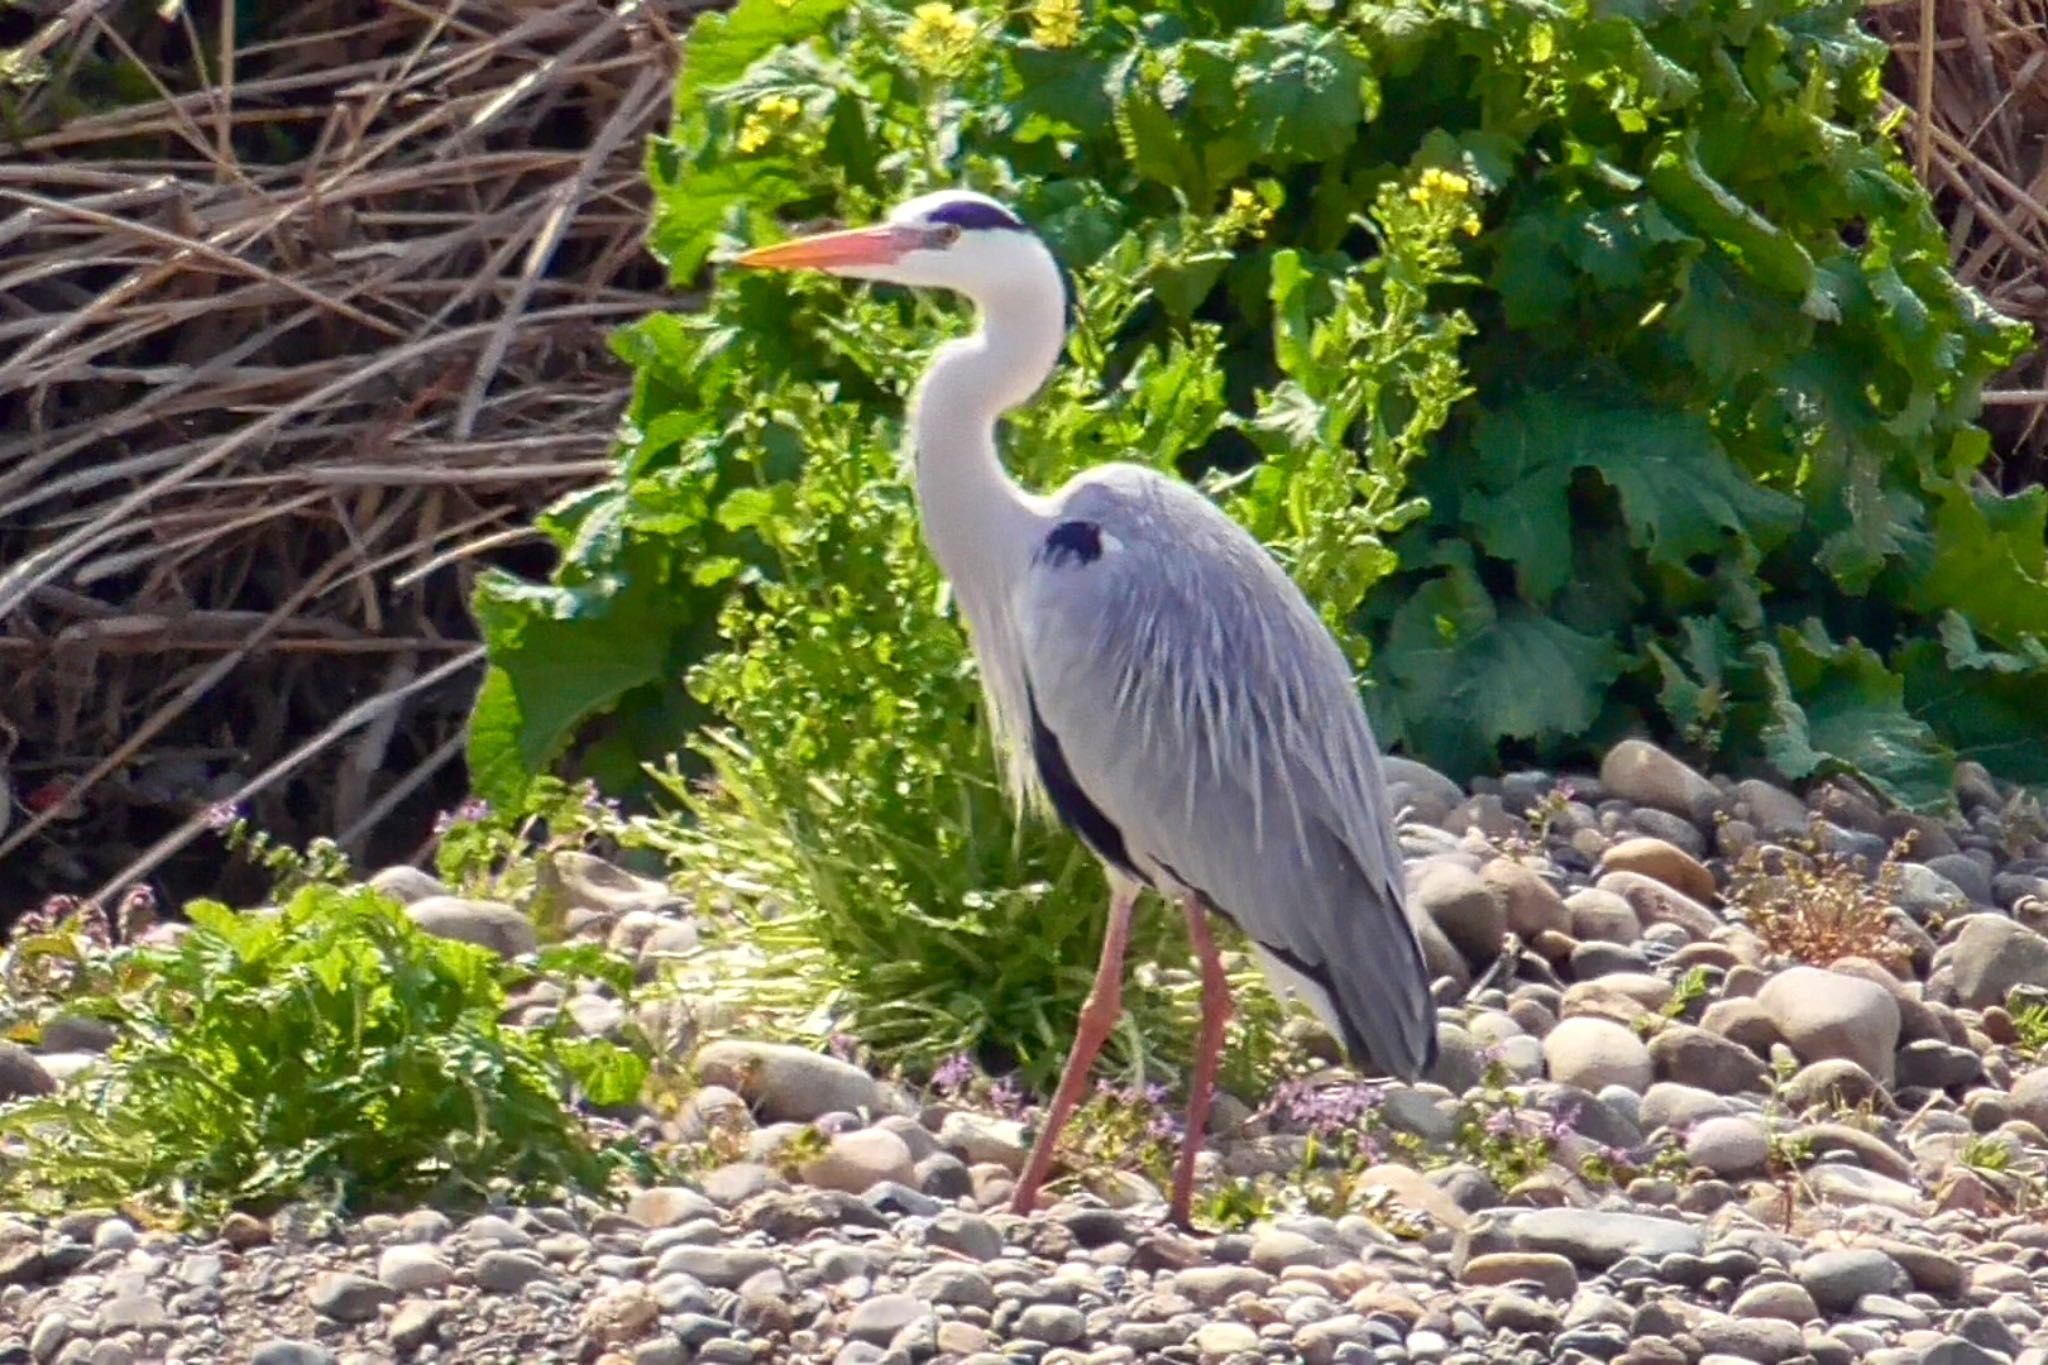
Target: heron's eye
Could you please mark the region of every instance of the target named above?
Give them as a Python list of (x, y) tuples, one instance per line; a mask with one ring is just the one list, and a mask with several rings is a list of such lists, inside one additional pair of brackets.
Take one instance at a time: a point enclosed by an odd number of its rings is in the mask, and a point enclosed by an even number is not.
[(947, 223), (938, 223), (930, 226), (928, 230), (928, 241), (931, 246), (938, 249), (950, 248), (961, 238), (962, 230), (958, 225)]

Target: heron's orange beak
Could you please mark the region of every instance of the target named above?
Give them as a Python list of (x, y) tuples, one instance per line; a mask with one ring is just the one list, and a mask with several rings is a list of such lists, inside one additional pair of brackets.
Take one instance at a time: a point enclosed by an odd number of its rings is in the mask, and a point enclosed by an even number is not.
[(915, 228), (887, 224), (823, 233), (749, 251), (734, 259), (738, 266), (756, 268), (830, 270), (837, 267), (888, 265), (921, 244), (922, 238)]

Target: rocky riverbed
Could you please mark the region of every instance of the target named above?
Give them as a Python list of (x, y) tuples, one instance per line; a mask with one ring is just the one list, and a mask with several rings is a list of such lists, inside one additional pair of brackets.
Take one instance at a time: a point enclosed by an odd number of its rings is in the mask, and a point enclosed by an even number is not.
[[(1366, 1362), (2031, 1362), (2048, 1365), (2048, 1226), (2038, 1217), (2048, 1145), (2048, 1015), (2031, 1012), (2029, 990), (2048, 990), (2048, 846), (2037, 808), (1966, 764), (1953, 824), (1892, 813), (1847, 782), (1799, 793), (1706, 778), (1651, 745), (1618, 745), (1596, 775), (1519, 774), (1464, 790), (1414, 763), (1391, 763), (1411, 888), (1443, 1002), (1443, 1061), (1413, 1087), (1332, 1080), (1343, 1102), (1224, 1102), (1203, 1185), (1298, 1174), (1310, 1130), (1332, 1149), (1335, 1124), (1369, 1130), (1337, 1217), (1267, 1209), (1243, 1226), (1194, 1236), (1162, 1226), (1159, 1191), (1133, 1169), (1105, 1173), (1025, 1219), (1003, 1211), (1032, 1114), (904, 1088), (833, 1056), (732, 1036), (694, 1052), (695, 1088), (679, 1112), (641, 1117), (645, 1134), (711, 1144), (700, 1175), (607, 1204), (370, 1216), (344, 1224), (302, 1205), (187, 1235), (143, 1229), (111, 1210), (77, 1210), (52, 1222), (0, 1221), (0, 1363), (439, 1361), (720, 1362)], [(619, 873), (580, 865), (565, 922), (656, 965), (695, 942), (687, 905)], [(379, 877), (430, 928), (518, 954), (532, 947), (532, 924), (519, 910), (453, 898), (423, 873), (390, 870)], [(0, 1051), (0, 1096), (78, 1082), (105, 1036), (82, 1028)], [(1901, 835), (1911, 845), (1881, 879), (1781, 876), (1782, 850), (1805, 838), (1874, 872)], [(541, 990), (521, 1010), (569, 1010), (593, 1034), (621, 1024), (617, 1001)], [(1544, 1159), (1511, 1170), (1486, 1158), (1484, 1139), (1529, 1136)]]

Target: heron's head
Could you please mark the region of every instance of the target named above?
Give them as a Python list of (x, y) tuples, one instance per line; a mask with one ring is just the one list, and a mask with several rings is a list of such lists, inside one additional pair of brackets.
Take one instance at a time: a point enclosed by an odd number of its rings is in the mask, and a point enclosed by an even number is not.
[(883, 222), (871, 226), (824, 233), (750, 251), (738, 257), (736, 264), (754, 268), (815, 269), (844, 277), (916, 287), (945, 288), (982, 302), (1023, 284), (1040, 282), (1050, 268), (1056, 281), (1058, 272), (1042, 240), (1004, 205), (986, 196), (964, 190), (945, 190), (918, 196), (899, 205)]

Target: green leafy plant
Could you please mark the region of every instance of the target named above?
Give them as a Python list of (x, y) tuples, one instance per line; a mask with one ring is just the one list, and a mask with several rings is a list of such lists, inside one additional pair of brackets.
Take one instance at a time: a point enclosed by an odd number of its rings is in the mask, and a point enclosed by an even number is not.
[(2048, 1002), (2039, 998), (2038, 991), (2028, 991), (2024, 989), (2012, 991), (2005, 1005), (2012, 1024), (2016, 1047), (2027, 1057), (2038, 1057), (2048, 1050)]
[(621, 844), (630, 838), (630, 827), (615, 801), (603, 797), (593, 781), (570, 783), (543, 773), (522, 789), (516, 804), (506, 807), (472, 797), (436, 820), (435, 865), (442, 880), (461, 895), (507, 900), (518, 899), (534, 891), (540, 866), (560, 850), (582, 850), (598, 840)]
[(421, 933), (393, 902), (373, 891), (314, 884), (300, 888), (276, 913), (237, 913), (209, 901), (189, 905), (190, 929), (177, 946), (118, 948), (122, 993), (67, 1002), (118, 1027), (119, 1039), (96, 1069), (53, 1094), (0, 1106), (0, 1203), (45, 1211), (95, 1204), (123, 1207), (150, 1219), (205, 1218), (233, 1207), (268, 1207), (303, 1196), (355, 1209), (429, 1198), (463, 1200), (495, 1187), (529, 1195), (571, 1188), (598, 1191), (630, 1160), (624, 1145), (604, 1145), (570, 1103), (572, 1089), (594, 1106), (618, 1105), (638, 1095), (646, 1063), (613, 1043), (503, 1024), (507, 990), (536, 970), (602, 976), (617, 986), (630, 984), (630, 971), (588, 948), (565, 950), (530, 968), (504, 962), (486, 949)]
[(271, 896), (283, 897), (311, 885), (338, 885), (352, 875), (352, 861), (333, 839), (323, 836), (312, 839), (302, 851), (255, 826), (234, 806), (223, 804), (209, 808), (206, 814), (210, 827), (220, 835), (227, 849), (267, 872), (272, 879)]
[[(1976, 390), (2021, 341), (1946, 274), (1943, 239), (1878, 119), (1878, 45), (1842, 0), (1723, 1), (1659, 12), (1517, 0), (1326, 7), (1293, 0), (972, 9), (871, 0), (744, 0), (692, 27), (670, 130), (651, 147), (652, 245), (678, 285), (699, 286), (714, 255), (803, 219), (871, 219), (908, 192), (964, 182), (1014, 201), (1070, 268), (1075, 326), (1064, 369), (1008, 430), (1008, 463), (1038, 488), (1105, 458), (1137, 459), (1196, 478), (1290, 567), (1361, 669), (1381, 737), (1462, 776), (1499, 761), (1563, 761), (1640, 727), (1793, 779), (1846, 768), (1910, 805), (1940, 805), (1958, 753), (2037, 776), (2045, 723), (2024, 700), (2043, 678), (2044, 497), (1996, 498), (1977, 487)], [(561, 562), (546, 584), (488, 574), (476, 599), (492, 655), (472, 726), (470, 763), (481, 794), (503, 805), (565, 755), (614, 792), (642, 782), (645, 757), (685, 749), (645, 787), (682, 811), (668, 849), (731, 900), (794, 1005), (897, 1056), (989, 1043), (1047, 1079), (1093, 967), (1100, 884), (1072, 841), (1015, 826), (999, 799), (963, 643), (919, 537), (897, 458), (903, 397), (934, 339), (959, 327), (955, 302), (831, 282), (715, 273), (698, 314), (649, 318), (616, 341), (637, 374), (616, 475), (541, 519)], [(1188, 1036), (1142, 988), (1120, 1058)], [(1181, 953), (1172, 917), (1148, 917), (1137, 955)]]
[[(617, 537), (561, 576), (631, 595), (690, 580), (727, 591), (715, 619), (716, 648), (686, 674), (693, 701), (718, 721), (692, 739), (693, 765), (656, 768), (660, 790), (685, 816), (651, 832), (707, 899), (732, 903), (730, 932), (758, 962), (722, 964), (719, 988), (752, 981), (751, 998), (856, 1034), (885, 1062), (925, 1061), (984, 1045), (1043, 1085), (1059, 1066), (1094, 969), (1104, 892), (1095, 860), (1064, 834), (1020, 824), (1000, 792), (964, 637), (922, 541), (898, 454), (903, 396), (933, 342), (958, 327), (956, 305), (813, 280), (721, 279), (702, 316), (652, 319), (623, 343), (642, 369), (626, 478), (614, 497), (579, 503), (572, 547)], [(1278, 366), (1241, 417), (1230, 406), (1221, 330), (1192, 309), (1240, 249), (1253, 250), (1275, 211), (1265, 186), (1219, 186), (1211, 207), (1139, 219), (1106, 202), (1077, 201), (1063, 228), (1077, 307), (1067, 362), (1042, 398), (1011, 424), (1009, 462), (1029, 484), (1049, 487), (1085, 465), (1118, 456), (1169, 467), (1225, 430), (1274, 454), (1240, 479), (1218, 475), (1217, 494), (1276, 547), (1342, 631), (1370, 584), (1393, 564), (1380, 539), (1415, 513), (1400, 480), (1462, 390), (1455, 357), (1465, 324), (1427, 304), (1430, 287), (1455, 277), (1480, 190), (1461, 175), (1391, 167), (1354, 226), (1383, 246), (1369, 263), (1291, 250), (1258, 256)], [(1115, 1064), (1143, 1075), (1177, 1059), (1191, 1034), (1192, 979), (1154, 986), (1136, 972), (1127, 999), (1137, 1023), (1114, 1039)], [(885, 64), (912, 89), (941, 34), (890, 31), (879, 6), (859, 11), (840, 65)], [(718, 61), (698, 62), (681, 98), (711, 121), (772, 117), (794, 88), (762, 67), (737, 94), (711, 83)], [(946, 135), (917, 101), (877, 102), (864, 138), (934, 167)], [(709, 240), (676, 235), (708, 201), (702, 174), (665, 189), (656, 246), (700, 260)], [(1133, 962), (1185, 960), (1184, 932), (1170, 913), (1141, 919)], [(1272, 1006), (1246, 966), (1235, 1045), (1270, 1050)], [(485, 614), (574, 591), (494, 582)], [(619, 571), (621, 554), (667, 565), (650, 581)], [(530, 657), (516, 640), (500, 656), (508, 687)], [(478, 746), (507, 714), (480, 700)], [(794, 163), (827, 180), (844, 172), (811, 156)], [(729, 135), (701, 133), (729, 156)]]

